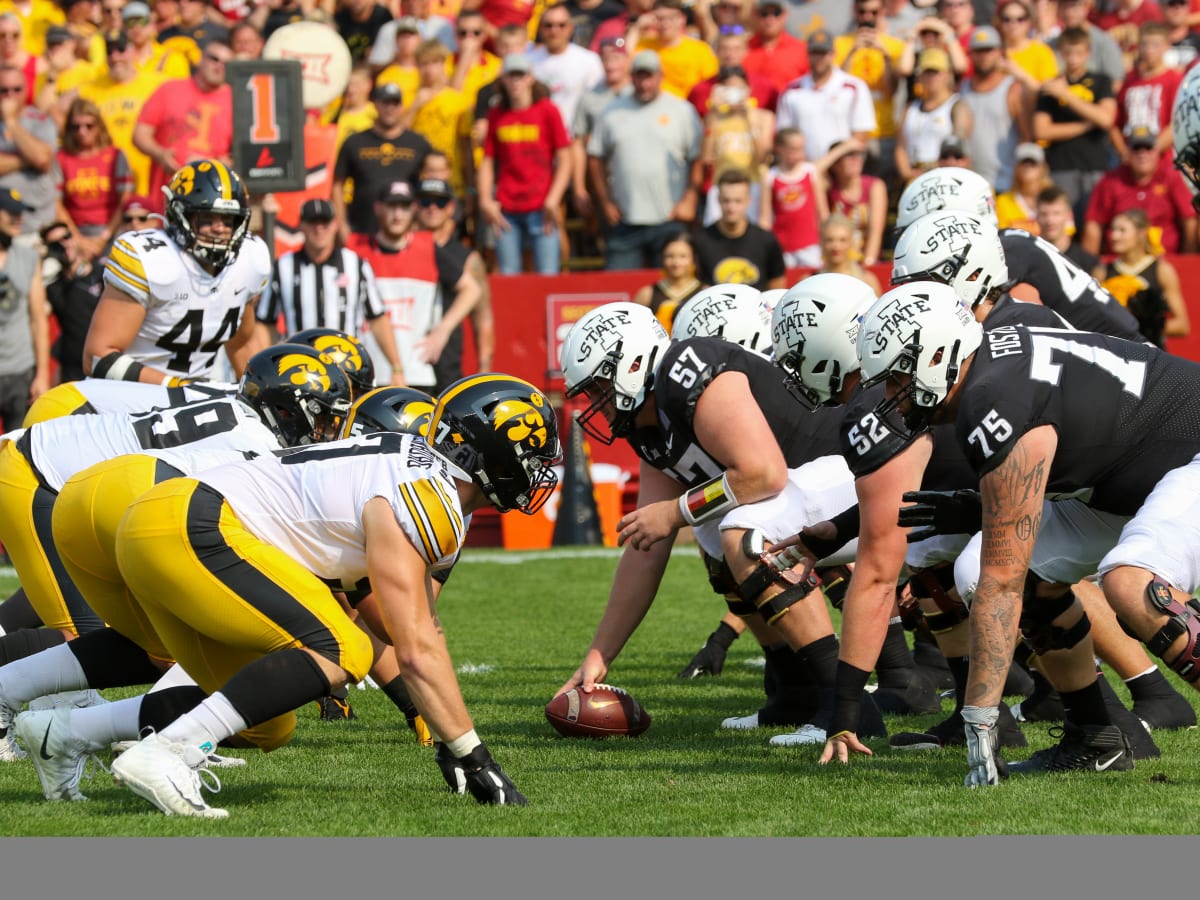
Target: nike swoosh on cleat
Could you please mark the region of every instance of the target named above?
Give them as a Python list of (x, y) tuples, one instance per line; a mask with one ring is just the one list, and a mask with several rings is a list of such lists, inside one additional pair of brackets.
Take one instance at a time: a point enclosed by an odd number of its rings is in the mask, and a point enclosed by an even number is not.
[(47, 728), (41, 743), (40, 752), (40, 756), (45, 760), (52, 760), (54, 756), (47, 754), (48, 737), (53, 724), (52, 722)]
[(203, 803), (197, 803), (189, 798), (175, 783), (170, 776), (166, 776), (167, 782), (174, 788), (181, 798), (185, 800), (194, 809), (198, 811), (204, 811), (206, 808)]
[(1123, 756), (1123, 751), (1118, 751), (1114, 756), (1106, 761), (1097, 760), (1094, 765), (1097, 772), (1104, 771), (1111, 767), (1115, 763)]

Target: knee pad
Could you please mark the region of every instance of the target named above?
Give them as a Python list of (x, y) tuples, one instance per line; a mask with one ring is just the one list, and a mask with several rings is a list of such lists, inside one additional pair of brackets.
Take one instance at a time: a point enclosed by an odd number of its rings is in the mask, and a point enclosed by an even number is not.
[(811, 572), (804, 582), (797, 584), (790, 584), (781, 592), (764, 601), (756, 607), (758, 613), (767, 624), (773, 624), (793, 605), (811, 595), (820, 585), (820, 580)]
[(839, 610), (843, 609), (845, 596), (848, 590), (851, 574), (849, 568), (843, 565), (827, 566), (815, 571), (820, 579), (823, 592), (833, 607)]
[(1022, 635), (1038, 656), (1050, 651), (1070, 649), (1078, 645), (1090, 632), (1090, 621), (1084, 611), (1078, 623), (1066, 628), (1054, 625), (1053, 621), (1071, 608), (1076, 599), (1071, 589), (1058, 598), (1036, 598), (1036, 586), (1042, 581), (1031, 572), (1026, 582), (1019, 625)]
[(914, 573), (910, 581), (911, 592), (915, 598), (932, 600), (938, 608), (939, 612), (932, 614), (924, 613), (923, 616), (931, 634), (938, 634), (947, 632), (968, 618), (968, 609), (963, 602), (951, 596), (949, 592), (955, 585), (954, 571), (953, 566), (946, 565), (926, 568)]
[[(1194, 684), (1200, 679), (1200, 601), (1193, 598), (1183, 605), (1175, 598), (1169, 586), (1155, 576), (1147, 587), (1147, 596), (1153, 606), (1170, 617), (1168, 621), (1146, 644), (1149, 650), (1164, 661), (1185, 680)], [(1181, 636), (1186, 636), (1184, 650), (1172, 661), (1166, 661), (1163, 655), (1171, 644)]]

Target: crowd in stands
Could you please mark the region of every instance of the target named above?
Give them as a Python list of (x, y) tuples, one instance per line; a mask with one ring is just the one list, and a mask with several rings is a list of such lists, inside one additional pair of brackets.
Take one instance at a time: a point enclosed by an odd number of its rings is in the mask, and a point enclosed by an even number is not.
[[(1124, 212), (1140, 211), (1148, 258), (1197, 250), (1197, 219), (1186, 182), (1172, 166), (1171, 105), (1184, 73), (1200, 53), (1200, 0), (0, 0), (0, 187), (16, 193), (19, 208), (11, 229), (17, 242), (43, 243), (47, 229), (68, 233), (80, 260), (99, 262), (130, 209), (163, 212), (161, 187), (182, 164), (206, 156), (232, 163), (232, 94), (226, 81), (226, 63), (261, 57), (266, 42), (280, 27), (310, 19), (327, 23), (349, 47), (353, 68), (343, 96), (307, 116), (334, 131), (325, 160), (305, 159), (310, 172), (322, 165), (331, 173), (328, 197), (341, 243), (374, 234), (380, 193), (399, 180), (413, 187), (413, 202), (453, 203), (455, 239), (477, 252), (488, 273), (665, 268), (658, 302), (677, 303), (691, 282), (746, 281), (765, 289), (782, 286), (786, 268), (866, 271), (889, 258), (894, 205), (905, 184), (921, 172), (938, 165), (965, 166), (983, 174), (995, 187), (1000, 225), (1044, 233), (1093, 272), (1130, 242), (1113, 237)], [(448, 183), (450, 197), (418, 197), (419, 178)], [(677, 271), (667, 260), (688, 253), (693, 263)]]

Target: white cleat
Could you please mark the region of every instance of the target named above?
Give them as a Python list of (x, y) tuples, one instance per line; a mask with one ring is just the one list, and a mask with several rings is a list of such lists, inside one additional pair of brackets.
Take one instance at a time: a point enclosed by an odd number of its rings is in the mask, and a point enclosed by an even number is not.
[[(155, 733), (139, 741), (120, 755), (112, 764), (112, 774), (116, 780), (150, 802), (165, 814), (207, 818), (224, 818), (228, 816), (227, 810), (209, 807), (201, 795), (202, 785), (214, 793), (220, 790), (220, 781), (206, 769), (207, 758), (199, 748), (170, 741)], [(201, 772), (206, 773), (211, 781), (202, 782)]]
[(11, 705), (0, 696), (0, 761), (7, 762), (19, 761), (25, 758), (25, 754), (15, 740), (13, 731), (14, 721), (20, 711), (20, 707)]
[(42, 710), (66, 707), (71, 708), (85, 708), (108, 703), (106, 699), (95, 690), (88, 689), (56, 693), (42, 696), (31, 701), (28, 705), (29, 710)]
[(778, 735), (770, 739), (769, 744), (773, 746), (781, 746), (786, 747), (797, 746), (824, 745), (827, 739), (827, 731), (811, 724), (804, 724), (794, 732)]
[(45, 798), (52, 801), (59, 800), (86, 801), (87, 797), (80, 792), (79, 784), (91, 759), (103, 769), (103, 764), (93, 754), (103, 748), (103, 744), (88, 741), (72, 733), (70, 727), (71, 706), (25, 711), (17, 717), (14, 727), (16, 737), (26, 749), (41, 782)]
[[(235, 768), (245, 766), (248, 762), (243, 758), (220, 755), (214, 752), (209, 754), (201, 760), (201, 764), (197, 768)], [(111, 750), (117, 756), (140, 742), (135, 740), (126, 740), (111, 743)]]
[(745, 716), (737, 716), (724, 719), (721, 724), (721, 728), (725, 729), (742, 730), (749, 730), (759, 728), (759, 715), (757, 711), (753, 713)]

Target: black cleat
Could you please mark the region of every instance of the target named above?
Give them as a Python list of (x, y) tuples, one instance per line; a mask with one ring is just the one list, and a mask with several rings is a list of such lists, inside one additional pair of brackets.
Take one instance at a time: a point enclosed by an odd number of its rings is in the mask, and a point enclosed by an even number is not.
[(320, 719), (324, 721), (340, 721), (356, 719), (357, 717), (347, 699), (330, 696), (327, 696), (315, 701), (320, 711)]
[(1134, 769), (1134, 757), (1127, 738), (1117, 725), (1104, 725), (1075, 726), (1068, 721), (1060, 727), (1051, 728), (1050, 735), (1061, 739), (1055, 746), (1037, 751), (1027, 760), (1008, 763), (1009, 774), (1026, 774), (1048, 772), (1085, 771), (1089, 772), (1126, 771)]
[(878, 687), (872, 696), (881, 711), (886, 714), (903, 715), (923, 715), (941, 711), (941, 700), (932, 680), (925, 670), (914, 667), (910, 672), (910, 681), (903, 687)]
[(1187, 699), (1175, 692), (1173, 695), (1149, 698), (1136, 701), (1133, 705), (1132, 712), (1151, 730), (1177, 730), (1195, 727), (1197, 723), (1196, 712)]
[[(904, 732), (893, 735), (889, 743), (892, 748), (908, 750), (934, 750), (949, 747), (965, 746), (966, 741), (961, 711), (956, 710), (948, 718), (933, 726), (926, 732)], [(1002, 702), (999, 707), (1000, 713), (997, 724), (1000, 748), (1025, 748), (1028, 742), (1008, 706)]]
[(1134, 760), (1140, 760), (1160, 757), (1161, 753), (1144, 722), (1140, 719), (1124, 705), (1104, 675), (1099, 672), (1098, 683), (1112, 724), (1117, 726), (1125, 736), (1129, 744)]
[(1012, 707), (1013, 716), (1019, 721), (1026, 722), (1062, 722), (1065, 714), (1061, 698), (1058, 693), (1040, 673), (1034, 673), (1032, 679), (1035, 688), (1025, 699)]

